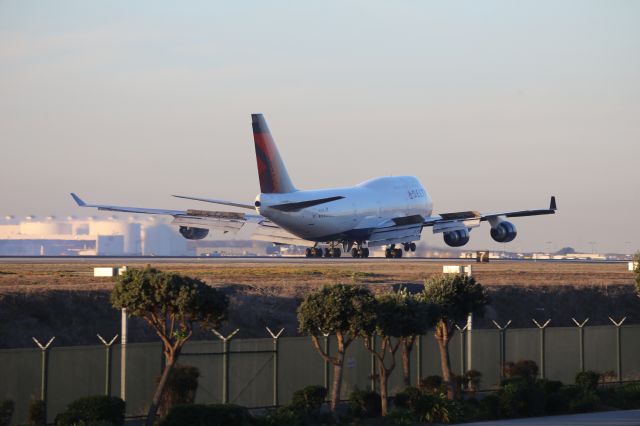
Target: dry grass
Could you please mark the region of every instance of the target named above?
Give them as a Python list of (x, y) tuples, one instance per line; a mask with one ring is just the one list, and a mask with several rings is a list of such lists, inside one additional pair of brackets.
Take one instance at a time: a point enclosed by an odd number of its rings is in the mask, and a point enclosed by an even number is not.
[[(444, 264), (462, 264), (458, 262), (390, 261), (370, 262), (342, 261), (314, 264), (284, 263), (218, 263), (212, 264), (166, 263), (150, 264), (158, 269), (180, 273), (200, 278), (213, 285), (273, 286), (280, 287), (313, 288), (328, 284), (351, 282), (378, 284), (419, 284), (428, 276), (440, 273)], [(529, 286), (585, 286), (633, 285), (633, 277), (624, 264), (603, 264), (524, 262), (496, 262), (487, 264), (473, 264), (474, 275), (478, 281), (488, 286), (512, 285)], [(105, 265), (79, 264), (0, 264), (0, 293), (51, 290), (107, 290), (113, 286), (112, 278), (93, 278), (93, 267)]]
[[(296, 310), (299, 301), (307, 294), (326, 284), (345, 283), (359, 283), (370, 286), (374, 291), (382, 291), (402, 284), (418, 292), (425, 277), (441, 273), (443, 264), (464, 264), (468, 262), (430, 262), (409, 260), (361, 262), (343, 259), (339, 261), (256, 263), (235, 263), (219, 261), (203, 264), (181, 263), (163, 263), (151, 264), (159, 269), (198, 277), (226, 292), (231, 301), (228, 329), (241, 328), (240, 337), (264, 337), (264, 325), (273, 328), (285, 327), (287, 335), (294, 335), (297, 329)], [(582, 318), (591, 317), (590, 325), (608, 324), (608, 315), (616, 317), (628, 316), (627, 324), (640, 321), (640, 304), (634, 294), (633, 275), (624, 264), (591, 264), (571, 263), (495, 262), (487, 264), (473, 264), (475, 278), (489, 289), (492, 302), (484, 319), (478, 320), (476, 327), (493, 327), (491, 320), (503, 322), (511, 318), (513, 327), (531, 327), (531, 318), (542, 320), (552, 318), (552, 326), (572, 326), (571, 317)], [(96, 344), (95, 333), (114, 335), (119, 328), (119, 317), (110, 306), (109, 294), (114, 284), (113, 278), (93, 278), (93, 266), (106, 266), (86, 263), (58, 264), (37, 263), (33, 264), (0, 264), (0, 347), (31, 346), (30, 337), (37, 331), (44, 337), (56, 335), (59, 345)], [(147, 341), (156, 339), (145, 324), (133, 323), (130, 331), (133, 341)]]

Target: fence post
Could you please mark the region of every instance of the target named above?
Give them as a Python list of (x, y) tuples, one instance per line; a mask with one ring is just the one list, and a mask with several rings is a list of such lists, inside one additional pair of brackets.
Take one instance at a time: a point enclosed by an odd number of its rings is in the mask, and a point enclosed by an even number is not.
[(508, 328), (512, 321), (508, 320), (504, 326), (500, 326), (497, 322), (492, 320), (493, 323), (499, 331), (499, 351), (500, 373), (500, 379), (503, 379), (505, 375), (506, 351), (506, 329)]
[(580, 371), (583, 372), (585, 371), (584, 344), (584, 327), (589, 320), (587, 317), (582, 323), (578, 322), (575, 318), (572, 318), (573, 322), (575, 323), (578, 328), (579, 332), (579, 347), (580, 367)]
[(548, 319), (543, 325), (540, 325), (535, 319), (531, 319), (540, 330), (540, 377), (544, 379), (545, 377), (545, 330), (552, 319)]
[(466, 350), (465, 341), (466, 341), (465, 336), (465, 331), (469, 330), (468, 329), (469, 325), (468, 322), (463, 328), (459, 327), (456, 323), (455, 326), (459, 331), (460, 339), (460, 375), (463, 376), (465, 372), (465, 354)]
[(222, 398), (222, 404), (228, 404), (229, 376), (228, 372), (229, 368), (229, 343), (232, 338), (240, 331), (237, 329), (227, 336), (226, 337), (222, 335), (216, 330), (212, 328), (212, 332), (223, 342), (223, 375)]
[[(370, 354), (370, 390), (375, 393), (376, 387), (376, 369), (375, 356), (372, 354)], [(370, 337), (371, 343), (371, 348), (375, 350), (376, 341), (376, 337), (375, 334)]]
[(267, 326), (266, 328), (273, 340), (273, 350), (274, 354), (273, 359), (273, 406), (277, 408), (279, 404), (278, 403), (278, 344), (280, 335), (283, 333), (284, 329), (283, 327), (276, 335)]
[(43, 403), (44, 407), (44, 412), (45, 422), (46, 424), (47, 410), (47, 398), (48, 376), (48, 351), (50, 346), (55, 339), (54, 335), (44, 346), (34, 337), (31, 338), (41, 350), (41, 390), (40, 398)]
[[(327, 398), (329, 398), (329, 394), (328, 389), (329, 391), (330, 368), (330, 363), (325, 358), (324, 363), (324, 386), (327, 391)], [(330, 338), (329, 340), (330, 333), (322, 333), (324, 338), (324, 350), (326, 355), (330, 357)]]
[(120, 338), (121, 351), (120, 358), (121, 356), (120, 373), (120, 398), (126, 402), (126, 387), (127, 357), (128, 329), (128, 318), (127, 309), (123, 308), (121, 311), (121, 340)]
[(622, 357), (621, 351), (622, 347), (621, 346), (621, 326), (625, 321), (627, 317), (622, 318), (618, 323), (609, 316), (610, 321), (613, 323), (616, 328), (616, 343), (617, 365), (617, 378), (619, 383), (623, 382), (622, 381), (622, 362), (621, 355)]
[(416, 338), (416, 344), (417, 342), (416, 351), (417, 359), (416, 372), (417, 376), (416, 377), (416, 387), (420, 387), (420, 381), (422, 378), (422, 353), (421, 355), (422, 349), (422, 337), (423, 336), (419, 335)]
[(118, 337), (118, 333), (108, 342), (99, 334), (96, 335), (105, 347), (105, 395), (110, 397), (111, 391), (111, 361), (112, 357), (111, 352), (111, 347), (115, 341)]

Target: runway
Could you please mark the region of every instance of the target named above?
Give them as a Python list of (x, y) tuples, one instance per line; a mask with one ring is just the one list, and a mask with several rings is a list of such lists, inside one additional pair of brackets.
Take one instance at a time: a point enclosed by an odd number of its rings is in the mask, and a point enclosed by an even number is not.
[[(217, 264), (308, 264), (326, 265), (367, 264), (414, 262), (436, 263), (443, 262), (469, 263), (476, 264), (475, 259), (430, 257), (420, 257), (410, 256), (397, 259), (389, 259), (381, 257), (370, 257), (365, 259), (346, 256), (337, 259), (333, 258), (307, 258), (303, 256), (165, 256), (18, 256), (0, 256), (0, 264), (92, 264), (117, 264), (121, 263), (136, 264), (156, 263)], [(604, 264), (626, 263), (626, 260), (573, 260), (533, 259), (491, 259), (489, 263), (507, 263), (511, 262), (520, 263)]]

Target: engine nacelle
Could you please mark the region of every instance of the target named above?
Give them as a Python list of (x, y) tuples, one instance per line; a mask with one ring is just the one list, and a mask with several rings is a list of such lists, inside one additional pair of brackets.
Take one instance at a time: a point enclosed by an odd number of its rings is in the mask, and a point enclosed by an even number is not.
[(444, 241), (448, 246), (455, 247), (459, 247), (463, 246), (469, 242), (470, 236), (468, 229), (459, 230), (447, 232), (443, 232)]
[(502, 221), (495, 227), (491, 228), (490, 234), (493, 239), (497, 242), (503, 243), (507, 243), (513, 241), (517, 234), (516, 226), (512, 223), (507, 221)]
[(179, 231), (182, 236), (187, 239), (192, 240), (200, 240), (204, 238), (208, 235), (209, 229), (203, 228), (180, 226)]

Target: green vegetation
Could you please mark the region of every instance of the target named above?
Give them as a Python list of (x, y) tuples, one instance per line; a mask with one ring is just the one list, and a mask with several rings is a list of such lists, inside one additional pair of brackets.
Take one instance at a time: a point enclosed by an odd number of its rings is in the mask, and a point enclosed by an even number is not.
[(230, 425), (239, 426), (251, 426), (255, 424), (254, 420), (247, 409), (241, 406), (230, 404), (213, 404), (209, 405), (197, 404), (191, 405), (179, 405), (171, 409), (167, 416), (159, 423), (159, 426), (226, 426)]
[(636, 291), (639, 297), (640, 297), (640, 252), (639, 250), (634, 257), (635, 266), (634, 271), (635, 273)]
[(125, 402), (121, 399), (116, 397), (102, 396), (89, 396), (74, 401), (68, 405), (65, 411), (56, 416), (55, 423), (56, 426), (74, 426), (82, 424), (94, 424), (94, 422), (106, 422), (114, 426), (121, 426), (124, 424), (125, 408)]
[(46, 407), (45, 402), (39, 399), (34, 398), (30, 400), (28, 411), (28, 424), (35, 426), (42, 426), (46, 425)]
[(148, 267), (143, 269), (129, 269), (123, 275), (119, 276), (111, 297), (112, 306), (117, 309), (126, 308), (130, 315), (140, 317), (153, 328), (162, 341), (165, 360), (165, 367), (159, 380), (148, 412), (146, 426), (152, 426), (168, 379), (184, 345), (192, 335), (195, 325), (199, 324), (203, 327), (217, 327), (227, 316), (228, 298), (219, 291), (209, 286), (200, 280), (172, 273), (165, 273), (153, 268)]
[[(375, 298), (371, 309), (374, 314), (373, 321), (361, 330), (365, 346), (370, 353), (374, 356), (377, 362), (381, 404), (381, 414), (385, 417), (388, 413), (388, 378), (396, 367), (396, 353), (404, 341), (405, 347), (409, 347), (408, 340), (413, 341), (417, 333), (424, 332), (435, 323), (435, 318), (433, 306), (426, 302), (424, 298), (417, 298), (411, 295), (406, 290), (402, 289), (400, 291), (382, 293)], [(407, 354), (405, 371), (409, 370)]]
[(12, 418), (15, 406), (13, 401), (9, 400), (2, 400), (0, 403), (0, 426), (9, 426)]
[(447, 388), (447, 397), (453, 400), (457, 393), (457, 389), (453, 382), (449, 352), (449, 343), (455, 331), (455, 324), (465, 321), (469, 313), (479, 316), (483, 315), (485, 307), (489, 302), (487, 293), (481, 284), (477, 283), (474, 278), (460, 274), (446, 274), (426, 279), (423, 296), (426, 301), (438, 306), (439, 311), (438, 320), (436, 324), (435, 337), (439, 345), (441, 365), (445, 384)]
[[(374, 297), (367, 288), (360, 286), (339, 284), (341, 285), (325, 286), (319, 291), (308, 295), (299, 307), (297, 313), (300, 332), (310, 335), (314, 346), (323, 359), (333, 365), (333, 380), (331, 390), (331, 408), (334, 412), (340, 397), (340, 391), (345, 353), (347, 348), (362, 331), (370, 328), (375, 316), (373, 311)], [(331, 357), (320, 345), (319, 335), (335, 334), (337, 343), (337, 353)]]
[(165, 416), (174, 406), (194, 403), (200, 374), (199, 370), (195, 367), (191, 366), (176, 364), (169, 375), (159, 407), (159, 414)]

